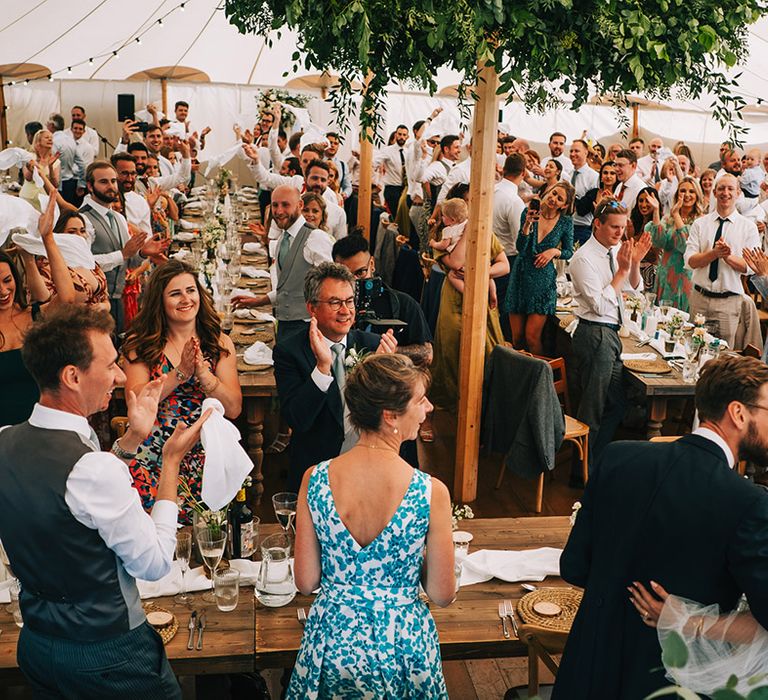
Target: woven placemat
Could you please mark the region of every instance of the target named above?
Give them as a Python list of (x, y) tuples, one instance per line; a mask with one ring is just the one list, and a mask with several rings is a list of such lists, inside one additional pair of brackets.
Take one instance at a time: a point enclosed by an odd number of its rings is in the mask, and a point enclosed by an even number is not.
[(175, 636), (178, 630), (179, 626), (177, 618), (168, 610), (159, 606), (154, 603), (143, 603), (145, 614), (151, 612), (163, 612), (171, 614), (173, 618), (170, 624), (160, 627), (154, 627), (154, 628), (162, 638), (164, 645), (167, 645), (170, 640)]
[(263, 291), (268, 291), (271, 284), (270, 278), (253, 278), (242, 276), (238, 282), (238, 286), (242, 286), (252, 288), (253, 291), (259, 291), (260, 288)]
[(661, 359), (645, 360), (630, 359), (623, 362), (624, 366), (631, 371), (642, 373), (664, 374), (669, 373), (673, 370), (668, 363)]
[(230, 338), (235, 345), (240, 345), (249, 346), (258, 340), (270, 345), (274, 342), (274, 330), (267, 326), (241, 326), (239, 329), (236, 325), (230, 334)]
[(266, 252), (262, 253), (247, 253), (243, 252), (240, 259), (242, 264), (252, 265), (256, 266), (263, 265), (267, 262), (267, 256)]
[[(583, 596), (583, 592), (570, 588), (542, 588), (524, 595), (517, 603), (517, 611), (524, 623), (556, 631), (566, 632), (570, 631), (571, 626)], [(533, 606), (537, 603), (543, 601), (554, 603), (563, 610), (555, 616), (544, 616), (535, 611)]]
[(264, 372), (269, 370), (273, 368), (273, 365), (268, 365), (264, 364), (260, 365), (251, 365), (245, 362), (242, 358), (237, 358), (237, 370), (242, 373), (259, 372)]

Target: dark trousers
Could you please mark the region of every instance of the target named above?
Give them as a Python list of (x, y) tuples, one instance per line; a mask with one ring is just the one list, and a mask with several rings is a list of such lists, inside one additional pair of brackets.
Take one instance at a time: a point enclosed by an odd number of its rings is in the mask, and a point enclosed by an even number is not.
[(124, 306), (122, 297), (118, 298), (110, 298), (110, 312), (115, 322), (115, 332), (119, 339), (124, 331)]
[(512, 266), (517, 256), (511, 256), (507, 256), (510, 268), (510, 273), (494, 279), (496, 285), (499, 313), (501, 329), (505, 340), (511, 343), (512, 339), (511, 329), (509, 319), (509, 314), (504, 310), (506, 307), (506, 296), (509, 283)]
[(592, 233), (592, 227), (584, 225), (574, 225), (574, 242), (581, 245), (587, 241), (590, 237)]
[(106, 699), (181, 700), (181, 691), (168, 661), (160, 636), (146, 623), (114, 639), (102, 642), (81, 642), (45, 636), (32, 631), (26, 626), (21, 630), (17, 647), (17, 660), (21, 670), (32, 687), (35, 698), (43, 699), (102, 700)]
[(623, 367), (620, 357), (622, 346), (618, 333), (610, 328), (579, 323), (573, 338), (573, 353), (581, 391), (581, 395), (576, 418), (589, 426), (589, 462), (590, 470), (604, 448), (612, 439), (623, 418), (626, 406), (626, 400), (623, 384)]
[(390, 220), (394, 222), (395, 217), (397, 213), (399, 201), (402, 194), (403, 188), (402, 184), (398, 186), (388, 185), (384, 187), (383, 196), (390, 213)]
[(259, 192), (259, 202), (261, 218), (261, 222), (266, 226), (265, 220), (265, 214), (267, 207), (269, 207), (271, 203), (271, 199), (272, 191), (270, 190), (261, 189)]

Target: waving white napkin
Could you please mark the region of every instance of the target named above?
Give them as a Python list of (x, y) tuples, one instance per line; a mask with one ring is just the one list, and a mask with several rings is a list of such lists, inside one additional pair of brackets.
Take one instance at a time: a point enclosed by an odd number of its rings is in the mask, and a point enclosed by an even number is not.
[(257, 242), (245, 242), (242, 248), (244, 253), (267, 253), (263, 245)]
[(246, 309), (238, 309), (234, 311), (234, 317), (242, 319), (247, 319), (252, 318), (264, 322), (276, 322), (276, 318), (272, 315), (268, 313), (258, 311), (254, 309), (244, 308)]
[(269, 271), (246, 265), (247, 266), (241, 266), (241, 274), (251, 278), (269, 278), (270, 276)]
[(234, 158), (240, 155), (244, 158), (246, 158), (242, 149), (243, 144), (238, 142), (218, 155), (208, 159), (204, 175), (206, 177), (208, 177), (216, 167), (222, 167), (228, 163)]
[(462, 564), (461, 586), (470, 585), (487, 581), (494, 577), (507, 582), (524, 581), (540, 581), (550, 575), (559, 575), (559, 562), (563, 549), (546, 547), (536, 549), (519, 551), (499, 550), (481, 550), (474, 552), (461, 560)]
[[(172, 562), (171, 571), (164, 577), (156, 581), (147, 581), (139, 579), (136, 581), (140, 596), (143, 599), (180, 594), (182, 575), (179, 562), (176, 560)], [(255, 584), (261, 563), (243, 559), (229, 560), (230, 567), (240, 572), (240, 584), (246, 586)], [(204, 566), (188, 570), (185, 578), (186, 592), (194, 592), (212, 589), (212, 582), (205, 574)], [(0, 602), (2, 602), (2, 592), (0, 592)]]
[(249, 346), (244, 352), (243, 359), (246, 364), (253, 365), (273, 365), (272, 351), (266, 344), (261, 341), (256, 341), (253, 345)]
[[(55, 233), (54, 239), (68, 267), (73, 268), (79, 267), (93, 270), (96, 266), (96, 262), (87, 241), (79, 235), (71, 234), (61, 234)], [(41, 237), (27, 233), (23, 234), (17, 233), (12, 236), (13, 242), (22, 249), (36, 256), (48, 257)]]
[(184, 231), (192, 231), (200, 229), (200, 224), (187, 221), (184, 219), (179, 219), (179, 224)]
[(4, 193), (0, 193), (0, 245), (4, 244), (11, 230), (15, 228), (22, 228), (30, 233), (38, 232), (38, 221), (40, 217), (40, 212), (38, 211), (26, 201), (18, 197), (10, 195)]
[[(136, 121), (141, 121), (149, 123), (153, 123), (153, 116), (148, 110), (144, 109), (140, 110), (134, 112), (134, 117)], [(157, 117), (159, 121), (165, 118), (165, 114), (161, 111), (157, 109)]]
[(205, 452), (205, 456), (202, 480), (201, 498), (211, 510), (219, 510), (234, 499), (243, 482), (254, 466), (251, 460), (239, 442), (241, 437), (237, 428), (224, 417), (224, 407), (218, 399), (208, 398), (203, 401), (202, 412), (212, 407), (213, 411), (201, 430), (201, 442)]
[[(0, 151), (0, 170), (6, 170), (12, 167), (20, 167), (34, 158), (35, 154), (22, 148), (16, 147), (11, 147)], [(32, 169), (32, 180), (39, 189), (44, 189), (44, 183), (37, 169)], [(44, 203), (41, 198), (41, 209), (44, 210), (47, 205), (47, 196)]]

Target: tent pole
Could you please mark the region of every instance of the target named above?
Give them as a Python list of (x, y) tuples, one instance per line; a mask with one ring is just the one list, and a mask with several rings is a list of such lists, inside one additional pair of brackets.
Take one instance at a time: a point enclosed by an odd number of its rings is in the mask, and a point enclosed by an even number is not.
[(3, 149), (7, 147), (8, 143), (7, 111), (7, 107), (5, 99), (4, 88), (2, 80), (2, 76), (0, 76), (0, 141)]
[(477, 88), (478, 100), (475, 106), (472, 136), (469, 215), (466, 229), (465, 288), (462, 307), (462, 320), (459, 358), (459, 392), (457, 437), (453, 497), (458, 503), (470, 502), (476, 499), (482, 392), (487, 328), (488, 298), (488, 276), (492, 227), (492, 214), (496, 159), (497, 109), (499, 78), (494, 66), (480, 65)]
[(168, 119), (167, 98), (167, 78), (163, 77), (164, 78), (160, 78), (161, 86), (161, 109)]
[(633, 103), (632, 106), (633, 121), (632, 128), (632, 138), (638, 138), (639, 134), (639, 107), (638, 103)]
[[(372, 178), (373, 146), (373, 134), (369, 127), (361, 134), (360, 145), (360, 171), (358, 191), (357, 225), (362, 227), (364, 237), (370, 242), (371, 236), (370, 228), (371, 224)], [(364, 91), (368, 86), (372, 77), (370, 73), (366, 78)]]

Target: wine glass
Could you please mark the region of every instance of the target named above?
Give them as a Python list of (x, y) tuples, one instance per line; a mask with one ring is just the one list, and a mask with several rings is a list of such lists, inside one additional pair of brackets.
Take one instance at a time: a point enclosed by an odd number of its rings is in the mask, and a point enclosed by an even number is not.
[[(12, 581), (12, 585), (18, 584), (18, 580), (11, 567), (9, 559), (5, 549), (1, 541), (0, 542), (0, 561), (4, 566), (8, 574)], [(19, 607), (18, 602), (11, 599), (11, 602), (6, 607), (7, 612), (12, 615), (16, 612), (18, 612)]]
[(177, 532), (177, 537), (175, 555), (179, 563), (181, 571), (181, 589), (179, 594), (175, 596), (174, 600), (179, 603), (186, 604), (194, 600), (194, 597), (186, 592), (185, 583), (185, 575), (188, 570), (192, 547), (192, 537), (191, 532)]
[(239, 262), (240, 261), (236, 262), (231, 259), (227, 267), (227, 270), (231, 284), (234, 286), (239, 282), (241, 275), (241, 266)]
[(274, 495), (272, 499), (276, 517), (283, 530), (287, 533), (289, 529), (293, 529), (293, 522), (295, 517), (298, 497), (296, 493), (286, 492), (282, 492)]
[[(198, 547), (201, 556), (205, 567), (209, 570), (211, 581), (213, 581), (213, 575), (220, 562), (223, 555), (227, 539), (225, 530), (211, 527), (207, 524), (200, 523), (196, 527), (196, 531)], [(215, 594), (211, 591), (207, 591), (201, 596), (203, 601), (211, 603), (215, 602)]]

